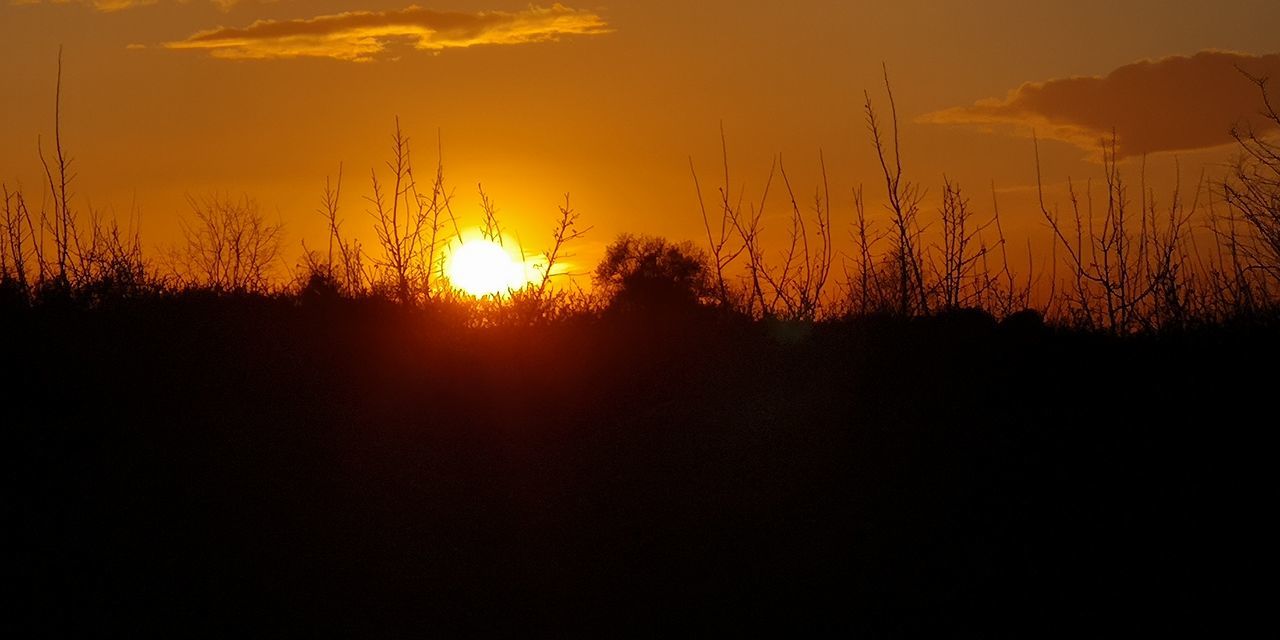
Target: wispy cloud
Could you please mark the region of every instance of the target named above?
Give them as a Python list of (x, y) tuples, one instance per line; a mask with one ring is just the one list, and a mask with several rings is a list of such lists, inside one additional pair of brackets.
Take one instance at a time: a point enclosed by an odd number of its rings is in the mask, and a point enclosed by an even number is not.
[[(101, 12), (114, 12), (146, 5), (153, 5), (158, 3), (162, 0), (9, 0), (10, 4), (15, 5), (60, 4), (73, 4), (89, 6)], [(207, 0), (225, 11), (229, 9), (243, 0)], [(188, 2), (191, 0), (170, 0), (182, 3)], [(267, 0), (256, 0), (260, 2)]]
[(163, 44), (165, 48), (205, 50), (215, 57), (235, 59), (255, 59), (317, 57), (354, 61), (370, 61), (385, 50), (390, 42), (406, 42), (418, 50), (433, 51), (482, 45), (516, 44), (551, 41), (563, 36), (604, 34), (612, 30), (599, 14), (556, 4), (548, 8), (534, 7), (517, 12), (495, 11), (465, 12), (432, 10), (416, 6), (390, 11), (356, 11), (287, 21), (261, 20), (242, 28), (221, 27), (196, 33), (185, 39)]
[(1256, 55), (1217, 51), (1205, 51), (1192, 55), (1143, 61), (1121, 66), (1104, 77), (1072, 77), (1024, 84), (1001, 99), (986, 99), (969, 106), (953, 108), (924, 115), (918, 120), (926, 123), (975, 126), (990, 129), (1004, 128), (1026, 136), (1034, 129), (1039, 136), (1064, 141), (1089, 150), (1097, 149), (1100, 141), (1115, 132), (1120, 158), (1154, 152), (1208, 148), (1231, 142), (1232, 125), (1250, 123), (1263, 132), (1274, 124), (1256, 116), (1262, 104), (1256, 87), (1238, 71), (1243, 69), (1254, 75), (1280, 77), (1280, 54)]

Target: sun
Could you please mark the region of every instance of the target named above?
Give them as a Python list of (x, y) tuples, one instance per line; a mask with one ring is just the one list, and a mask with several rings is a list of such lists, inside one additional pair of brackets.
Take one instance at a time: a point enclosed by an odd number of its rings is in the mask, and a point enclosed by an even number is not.
[(514, 259), (502, 245), (487, 239), (468, 239), (448, 254), (445, 268), (446, 274), (453, 286), (473, 296), (499, 295), (524, 286), (528, 281), (526, 269), (522, 263)]

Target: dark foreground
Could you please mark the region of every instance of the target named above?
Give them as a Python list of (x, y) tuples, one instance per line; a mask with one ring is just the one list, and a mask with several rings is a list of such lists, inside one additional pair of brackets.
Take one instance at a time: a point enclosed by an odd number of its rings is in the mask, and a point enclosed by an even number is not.
[(1238, 329), (1123, 341), (966, 319), (840, 323), (811, 328), (668, 319), (585, 321), (535, 329), (453, 330), (447, 320), (373, 305), (300, 306), (283, 302), (188, 300), (140, 304), (114, 311), (5, 313), (3, 320), (3, 415), (9, 582), (18, 588), (4, 623), (24, 636), (84, 633), (97, 637), (167, 630), (180, 636), (324, 632), (358, 636), (563, 635), (763, 629), (896, 635), (917, 631), (1034, 636), (1055, 630), (1118, 634), (1166, 629), (1219, 632), (1261, 607), (1246, 582), (1270, 532), (1271, 448), (1280, 339), (1274, 330)]

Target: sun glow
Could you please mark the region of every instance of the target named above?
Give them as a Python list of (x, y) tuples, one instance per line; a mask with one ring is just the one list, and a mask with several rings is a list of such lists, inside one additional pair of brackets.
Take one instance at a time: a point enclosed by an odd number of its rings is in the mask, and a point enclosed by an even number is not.
[(512, 257), (502, 245), (487, 239), (468, 239), (449, 253), (446, 264), (446, 274), (453, 286), (473, 296), (499, 295), (524, 286), (529, 280), (526, 266)]

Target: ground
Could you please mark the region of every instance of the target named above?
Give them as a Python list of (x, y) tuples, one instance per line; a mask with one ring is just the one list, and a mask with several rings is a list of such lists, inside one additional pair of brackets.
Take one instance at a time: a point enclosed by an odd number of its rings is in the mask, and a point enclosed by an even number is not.
[(1273, 329), (1243, 326), (1122, 339), (1023, 325), (1000, 326), (979, 314), (908, 320), (876, 318), (813, 325), (749, 322), (709, 314), (569, 319), (549, 326), (460, 329), (448, 316), (375, 303), (187, 295), (86, 310), (47, 308), (4, 312), (4, 447), (10, 484), (11, 580), (23, 586), (5, 625), (22, 633), (132, 635), (154, 630), (195, 635), (316, 631), (349, 635), (633, 635), (786, 628), (793, 632), (1039, 636), (1056, 630), (1096, 633), (1220, 630), (1250, 608), (1238, 576), (1261, 558), (1268, 415), (1280, 338)]

